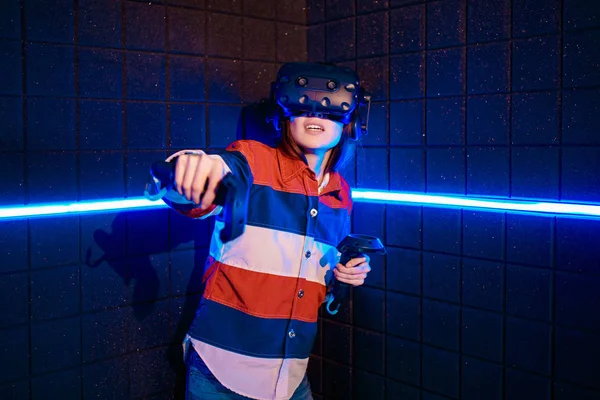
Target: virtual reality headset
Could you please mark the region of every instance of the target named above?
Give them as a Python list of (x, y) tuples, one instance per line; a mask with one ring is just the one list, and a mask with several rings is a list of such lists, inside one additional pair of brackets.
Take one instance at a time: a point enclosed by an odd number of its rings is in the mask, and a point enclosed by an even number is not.
[[(327, 118), (346, 124), (355, 121), (355, 139), (366, 133), (370, 108), (371, 95), (362, 88), (358, 74), (352, 69), (325, 63), (292, 62), (285, 64), (279, 69), (276, 80), (271, 85), (271, 104), (276, 109), (270, 119), (274, 123), (277, 130), (281, 129), (280, 122), (282, 118), (306, 115)], [(367, 116), (364, 124), (358, 108), (367, 104)]]

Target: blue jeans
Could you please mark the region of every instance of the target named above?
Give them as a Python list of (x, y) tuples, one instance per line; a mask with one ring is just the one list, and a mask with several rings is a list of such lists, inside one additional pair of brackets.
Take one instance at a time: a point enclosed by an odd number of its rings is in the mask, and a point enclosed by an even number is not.
[[(190, 346), (187, 360), (186, 385), (186, 389), (185, 400), (248, 400), (249, 398), (235, 393), (221, 384), (211, 372), (193, 348)], [(313, 400), (310, 385), (306, 375), (290, 400)]]

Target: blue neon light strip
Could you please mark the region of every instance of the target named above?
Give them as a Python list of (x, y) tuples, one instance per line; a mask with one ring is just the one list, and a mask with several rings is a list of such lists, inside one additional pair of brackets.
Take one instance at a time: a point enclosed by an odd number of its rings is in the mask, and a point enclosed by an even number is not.
[[(466, 196), (458, 196), (423, 194), (353, 189), (353, 197), (356, 202), (420, 205), (430, 206), (511, 212), (518, 212), (538, 214), (569, 215), (583, 217), (600, 217), (600, 205), (556, 202), (524, 201), (505, 199), (491, 199)], [(46, 204), (19, 206), (0, 207), (0, 221), (5, 220), (50, 216), (73, 215), (103, 212), (113, 212), (129, 210), (156, 209), (168, 207), (161, 201), (151, 201), (143, 197), (126, 199), (112, 199), (97, 201), (86, 201), (71, 203)]]

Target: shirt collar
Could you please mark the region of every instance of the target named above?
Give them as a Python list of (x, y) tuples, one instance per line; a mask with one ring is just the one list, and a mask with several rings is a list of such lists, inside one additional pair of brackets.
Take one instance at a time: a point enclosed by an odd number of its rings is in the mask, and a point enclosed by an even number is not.
[[(305, 156), (301, 159), (289, 157), (278, 148), (276, 150), (281, 177), (284, 183), (288, 182), (304, 171), (309, 169)], [(324, 177), (320, 190), (320, 194), (323, 194), (335, 191), (338, 191), (342, 189), (340, 173), (335, 172), (329, 173)], [(314, 174), (311, 170), (307, 172)]]

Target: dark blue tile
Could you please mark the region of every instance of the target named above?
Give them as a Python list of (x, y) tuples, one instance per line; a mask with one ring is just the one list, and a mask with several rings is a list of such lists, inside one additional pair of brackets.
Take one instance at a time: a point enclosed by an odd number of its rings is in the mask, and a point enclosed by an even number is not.
[[(277, 72), (277, 65), (266, 62), (245, 61), (243, 64), (243, 73), (244, 77), (242, 90), (244, 102), (249, 105), (249, 110), (256, 110), (254, 107), (260, 108), (260, 103), (263, 99), (267, 99), (269, 96), (271, 84), (275, 79)], [(248, 121), (253, 121), (257, 127), (256, 132), (260, 131), (264, 136), (271, 127), (264, 117), (258, 113), (252, 114), (248, 113), (249, 116)], [(383, 124), (387, 125), (387, 117), (382, 121), (370, 121), (369, 126), (376, 128)], [(246, 122), (246, 138), (250, 137), (248, 133), (254, 126), (250, 122)], [(373, 106), (371, 112), (376, 111), (375, 108), (379, 109), (383, 105)], [(318, 58), (319, 61), (324, 58)]]
[(307, 0), (307, 19), (309, 25), (318, 23), (324, 21), (325, 17), (325, 0)]
[(201, 256), (208, 255), (206, 251), (178, 251), (171, 253), (171, 292), (175, 295), (187, 295), (201, 292), (202, 288), (201, 281), (204, 268), (204, 263), (201, 262)]
[[(206, 19), (207, 30), (206, 31), (207, 37), (206, 52), (208, 56), (234, 58), (240, 58), (242, 54), (242, 20), (239, 16), (213, 13), (208, 13)], [(285, 40), (280, 36), (280, 41)]]
[(79, 313), (80, 307), (80, 275), (79, 266), (66, 266), (53, 269), (47, 269), (36, 271), (31, 273), (31, 283), (30, 287), (31, 295), (31, 316), (32, 320), (40, 320), (65, 317), (74, 315)]
[(426, 346), (423, 346), (422, 384), (424, 388), (453, 398), (457, 398), (459, 394), (460, 379), (459, 372), (459, 354), (445, 351)]
[(126, 62), (126, 94), (129, 99), (165, 100), (165, 74), (166, 64), (164, 55), (156, 54), (128, 52)]
[(504, 145), (508, 144), (509, 109), (508, 105), (509, 101), (508, 97), (504, 95), (493, 95), (489, 96), (469, 98), (467, 101), (467, 144), (472, 145)]
[(44, 98), (27, 98), (27, 122), (26, 126), (27, 150), (76, 150), (75, 113), (75, 101), (68, 99)]
[(79, 148), (83, 150), (94, 150), (123, 149), (123, 128), (122, 103), (118, 102), (92, 101), (87, 101), (81, 100), (79, 106)]
[(569, 88), (574, 87), (591, 86), (600, 85), (600, 68), (597, 67), (600, 65), (600, 52), (596, 51), (600, 44), (600, 30), (586, 30), (588, 31), (568, 32), (564, 34), (563, 49), (563, 86)]
[(386, 333), (401, 337), (409, 340), (418, 341), (421, 339), (421, 330), (420, 325), (421, 313), (420, 298), (392, 292), (388, 292), (386, 296)]
[(384, 370), (384, 336), (379, 333), (375, 333), (358, 329), (353, 329), (353, 367), (382, 375)]
[(386, 391), (387, 399), (392, 399), (415, 400), (422, 400), (420, 396), (420, 389), (395, 381), (396, 380), (386, 379)]
[(164, 149), (166, 144), (166, 108), (165, 104), (159, 103), (133, 102), (128, 102), (126, 110), (126, 124), (127, 128), (126, 143), (128, 149)]
[(561, 272), (557, 272), (555, 278), (555, 306), (556, 322), (579, 328), (600, 331), (600, 314), (595, 311), (596, 305), (600, 304), (600, 292), (596, 290), (600, 284), (600, 276), (594, 275), (584, 275)]
[(344, 45), (344, 43), (354, 43), (356, 34), (353, 20), (348, 19), (348, 20), (337, 21), (326, 25), (326, 60), (329, 62), (338, 62), (338, 61), (354, 59), (356, 55), (356, 51), (354, 46)]
[(363, 13), (381, 10), (388, 8), (388, 1), (372, 0), (357, 0), (357, 13)]
[(524, 40), (520, 40), (513, 42), (512, 62), (512, 91), (535, 90), (546, 90), (557, 89), (559, 80), (558, 66), (559, 64), (559, 45), (557, 36), (551, 36)]
[(425, 65), (425, 57), (423, 53), (414, 53), (390, 57), (390, 100), (423, 98), (424, 90), (425, 75), (424, 71)]
[(140, 256), (163, 253), (169, 250), (168, 243), (168, 231), (164, 228), (168, 226), (168, 211), (163, 209), (146, 212), (127, 213), (128, 256)]
[(490, 400), (502, 400), (503, 384), (503, 366), (463, 356), (461, 361), (462, 365), (461, 388), (462, 386), (462, 400), (479, 400), (483, 399)]
[[(211, 10), (224, 11), (229, 13), (240, 14), (242, 11), (242, 2), (237, 0), (205, 0), (206, 6), (205, 8)], [(197, 1), (191, 0), (174, 0), (180, 2), (180, 4), (187, 5), (191, 2), (199, 3)], [(200, 0), (200, 4), (196, 4), (196, 7), (203, 6), (202, 0)]]
[(431, 193), (447, 193), (464, 194), (466, 189), (465, 182), (465, 157), (463, 148), (450, 148), (446, 149), (442, 148), (436, 149), (427, 149), (427, 191)]
[(456, 46), (465, 44), (466, 36), (466, 2), (459, 0), (447, 0), (445, 1), (433, 2), (427, 4), (427, 44), (429, 49), (436, 48)]
[(463, 145), (465, 141), (465, 102), (463, 99), (452, 98), (448, 99), (431, 99), (427, 101), (427, 127), (426, 140), (428, 145)]
[(558, 30), (559, 0), (514, 0), (512, 5), (513, 31), (513, 37), (522, 37), (556, 33)]
[(219, 105), (212, 104), (208, 106), (208, 114), (209, 118), (208, 123), (208, 141), (207, 146), (211, 148), (225, 148), (234, 141), (241, 138), (241, 133), (238, 128), (241, 114), (241, 107), (237, 106)]
[(506, 92), (509, 90), (509, 46), (505, 43), (494, 43), (469, 47), (467, 52), (468, 62), (467, 67), (468, 71), (467, 88), (469, 94), (476, 94)]
[(94, 199), (115, 198), (122, 197), (125, 192), (124, 175), (124, 157), (123, 152), (119, 151), (110, 152), (106, 151), (103, 152), (91, 152), (80, 153), (80, 187), (82, 199)]
[(393, 90), (390, 86), (389, 70), (387, 57), (381, 57), (377, 58), (373, 58), (361, 59), (357, 61), (357, 71), (360, 77), (363, 87), (372, 94), (371, 101), (377, 101), (388, 100), (389, 92)]
[[(79, 263), (79, 222), (77, 216), (61, 216), (56, 218), (33, 219), (29, 221), (30, 237), (30, 265), (31, 269), (46, 267), (52, 267), (62, 265), (74, 265)], [(55, 173), (59, 176), (63, 171)]]
[(417, 51), (423, 49), (425, 38), (425, 5), (416, 5), (389, 11), (390, 25), (390, 54)]
[(596, 28), (600, 26), (600, 3), (583, 0), (566, 0), (564, 3), (564, 16), (563, 14), (565, 30), (591, 28)]
[(479, 258), (484, 258), (496, 260), (504, 260), (504, 247), (505, 243), (504, 239), (505, 221), (504, 214), (492, 212), (477, 212), (463, 211), (463, 255)]
[(127, 336), (123, 333), (127, 331), (129, 324), (129, 313), (127, 308), (120, 308), (91, 314), (87, 314), (83, 316), (82, 327), (82, 358), (84, 363), (115, 357), (127, 351)]
[[(421, 249), (421, 234), (422, 224), (421, 207), (416, 207), (395, 205), (387, 207), (387, 214), (386, 218), (387, 224), (385, 232), (385, 243), (388, 245)], [(355, 204), (355, 209), (359, 204)]]
[(422, 312), (422, 340), (424, 344), (431, 345), (449, 350), (458, 351), (460, 345), (459, 341), (460, 329), (460, 310), (459, 306), (452, 305), (447, 303), (423, 299)]
[(160, 51), (164, 50), (165, 44), (165, 6), (160, 4), (144, 2), (137, 2), (127, 1), (124, 8), (125, 14), (125, 44), (128, 49), (136, 49), (155, 50)]
[(326, 46), (325, 27), (321, 25), (316, 26), (308, 27), (307, 34), (308, 60), (306, 61), (313, 62), (318, 62), (326, 59)]
[[(547, 144), (558, 144), (558, 99), (557, 92), (550, 92), (546, 93), (533, 93), (513, 94), (511, 101), (511, 144), (534, 144), (538, 145)], [(563, 114), (565, 119), (569, 114)], [(567, 138), (563, 134), (563, 141)]]
[(569, 90), (563, 92), (562, 111), (563, 112), (562, 139), (562, 144), (589, 145), (596, 145), (600, 144), (600, 140), (594, 128), (598, 112), (597, 107), (593, 105), (600, 103), (600, 90), (596, 89), (590, 90)]
[(33, 374), (37, 374), (64, 369), (78, 365), (80, 361), (81, 343), (80, 318), (70, 318), (34, 324), (31, 325), (31, 368)]
[(388, 377), (416, 386), (420, 385), (421, 371), (421, 347), (419, 343), (411, 342), (388, 335), (386, 338), (386, 373)]
[(122, 260), (126, 258), (125, 213), (108, 213), (96, 214), (85, 214), (80, 216), (80, 239), (81, 257), (85, 262), (86, 269), (92, 266), (98, 266), (99, 262)]
[(132, 310), (134, 319), (141, 321), (156, 311), (157, 307), (155, 301), (166, 298), (169, 294), (170, 286), (168, 252), (159, 250), (150, 256), (129, 257), (129, 268), (127, 272), (129, 287), (129, 302), (133, 305)]
[[(127, 298), (126, 273), (128, 262), (124, 259), (102, 260), (101, 254), (97, 254), (92, 260), (94, 264), (84, 266), (81, 272), (82, 278), (82, 307), (83, 311), (102, 310), (108, 308), (126, 305)], [(115, 248), (111, 243), (111, 238), (107, 238), (105, 245), (106, 249)], [(102, 262), (98, 262), (99, 257)], [(98, 236), (102, 236), (99, 232)]]
[(0, 226), (0, 254), (3, 254), (3, 261), (0, 267), (0, 273), (23, 271), (28, 269), (28, 220), (17, 220), (15, 221), (5, 221)]
[(385, 398), (385, 391), (386, 389), (385, 378), (381, 376), (357, 370), (353, 370), (353, 374), (352, 378), (353, 384), (353, 398), (367, 398), (371, 397), (376, 398)]
[(435, 50), (427, 53), (427, 97), (434, 97), (457, 96), (464, 95), (465, 89), (466, 60), (465, 59), (466, 51), (462, 48), (451, 49)]
[(0, 174), (3, 178), (3, 182), (2, 189), (0, 189), (0, 204), (5, 205), (25, 204), (25, 186), (24, 165), (25, 165), (23, 153), (10, 152), (12, 153), (0, 153), (0, 155), (5, 162), (0, 167)]
[[(373, 254), (370, 258), (370, 264), (371, 270), (368, 275), (365, 281), (365, 287), (368, 287), (380, 289), (385, 289), (385, 268), (386, 257), (385, 255)], [(365, 314), (369, 314), (366, 311)]]
[(597, 400), (600, 395), (600, 389), (596, 390), (585, 388), (572, 384), (564, 382), (554, 382), (554, 400), (570, 400), (574, 399), (583, 400)]
[(556, 269), (576, 272), (580, 272), (596, 274), (598, 270), (597, 260), (600, 259), (600, 249), (595, 239), (600, 233), (600, 224), (598, 220), (594, 219), (590, 220), (582, 219), (564, 218), (560, 217), (556, 219), (557, 226), (556, 243)]
[(468, 39), (469, 43), (488, 41), (496, 41), (508, 39), (510, 34), (510, 4), (510, 0), (468, 0)]
[(391, 148), (390, 151), (390, 190), (399, 190), (413, 192), (421, 192), (425, 190), (424, 151), (420, 148), (413, 149)]
[[(131, 362), (129, 366), (130, 386), (130, 398), (148, 397), (151, 394), (173, 390), (175, 377), (167, 354), (169, 350), (165, 347), (161, 347), (144, 352), (133, 353), (130, 357)], [(152, 376), (156, 378), (151, 381), (146, 380), (148, 376)]]
[(462, 304), (465, 305), (500, 312), (502, 311), (502, 306), (504, 293), (503, 280), (503, 265), (498, 263), (467, 258), (464, 258), (462, 264)]
[(388, 24), (388, 16), (387, 12), (381, 12), (357, 17), (356, 21), (357, 27), (356, 31), (357, 41), (357, 57), (368, 57), (379, 56), (387, 54), (389, 46), (388, 43), (390, 30)]
[(596, 173), (600, 168), (600, 149), (591, 147), (569, 147), (563, 149), (562, 169), (561, 173), (562, 177), (561, 200), (588, 201), (597, 201), (600, 197), (600, 176)]
[(79, 95), (83, 97), (104, 98), (110, 98), (121, 99), (123, 90), (122, 71), (122, 61), (121, 52), (113, 50), (99, 49), (78, 49), (78, 55), (79, 75), (78, 79), (79, 91)]
[(0, 304), (3, 310), (2, 317), (0, 321), (0, 327), (5, 327), (25, 323), (29, 320), (29, 306), (28, 277), (26, 273), (13, 273), (1, 276), (0, 285)]
[(388, 169), (389, 163), (388, 149), (384, 148), (365, 148), (357, 158), (357, 187), (379, 190), (389, 190), (389, 173)]
[(121, 7), (121, 2), (98, 2), (94, 0), (78, 0), (78, 29), (77, 33), (79, 45), (87, 45), (109, 47), (121, 47), (121, 28), (122, 24)]
[(71, 399), (75, 400), (81, 398), (81, 393), (82, 379), (78, 368), (75, 368), (64, 371), (57, 372), (52, 374), (34, 377), (31, 382), (31, 389), (32, 399), (36, 400), (39, 399), (58, 398), (66, 400)]
[(506, 364), (516, 368), (523, 369), (536, 373), (547, 375), (551, 375), (551, 325), (509, 317), (506, 320)]
[[(129, 395), (129, 358), (125, 356), (99, 363), (85, 364), (82, 369), (83, 381), (83, 392), (84, 398), (109, 398), (117, 400), (126, 400), (131, 398)], [(110, 382), (110, 384), (105, 383)]]
[(74, 0), (48, 0), (41, 2), (24, 1), (24, 11), (26, 26), (26, 37), (28, 41), (37, 41), (52, 42), (72, 44), (74, 41)]
[(242, 98), (241, 88), (242, 76), (242, 63), (229, 60), (210, 60), (208, 63), (208, 82), (209, 100), (212, 102), (239, 103)]
[(140, 196), (143, 192), (145, 186), (149, 178), (149, 168), (151, 164), (157, 161), (161, 161), (166, 159), (166, 155), (164, 150), (160, 151), (136, 150), (128, 150), (125, 166), (127, 172), (126, 181), (126, 191), (128, 196)]
[(347, 398), (351, 397), (352, 385), (351, 370), (349, 366), (330, 362), (327, 360), (323, 360), (323, 371), (321, 379), (322, 379), (323, 391), (323, 398), (334, 397), (339, 396), (339, 398)]
[(351, 361), (351, 355), (352, 339), (350, 327), (323, 320), (322, 326), (323, 354), (324, 358), (343, 363), (348, 365)]
[(21, 42), (14, 40), (0, 40), (0, 57), (3, 61), (3, 68), (5, 72), (0, 76), (0, 94), (22, 95), (22, 75)]
[(390, 145), (423, 145), (424, 129), (423, 125), (424, 117), (424, 102), (421, 100), (415, 100), (413, 101), (391, 102), (390, 107)]
[(29, 333), (28, 326), (21, 326), (13, 328), (0, 330), (0, 351), (2, 352), (4, 362), (0, 364), (0, 382), (22, 379), (29, 377)]
[[(420, 251), (410, 250), (390, 247), (387, 249), (386, 266), (386, 289), (391, 290), (399, 291), (416, 295), (420, 295), (421, 279), (421, 255)], [(388, 300), (390, 295), (388, 292)]]
[[(258, 17), (268, 19), (276, 19), (276, 2), (272, 0), (267, 1), (257, 0), (248, 0), (242, 3), (243, 10), (242, 13), (246, 16)], [(315, 3), (320, 3), (313, 1), (308, 1), (307, 7), (315, 7)]]
[(423, 253), (423, 258), (422, 263), (423, 273), (423, 296), (458, 303), (460, 300), (460, 258), (455, 256), (427, 253)]
[(385, 311), (384, 291), (379, 289), (362, 286), (353, 290), (353, 324), (359, 327), (380, 332), (384, 332), (384, 309)]
[[(388, 116), (388, 105), (385, 103), (377, 103), (375, 104), (371, 104), (369, 113), (368, 130), (366, 135), (362, 137), (361, 142), (362, 146), (387, 146), (389, 142), (388, 123), (390, 119)], [(365, 108), (362, 108), (361, 118), (363, 118), (363, 122), (367, 123), (366, 117), (367, 115)]]
[(509, 167), (509, 149), (501, 147), (480, 147), (478, 148), (469, 148), (467, 152), (467, 195), (496, 196), (504, 197), (509, 195)]
[(416, 3), (423, 3), (426, 1), (424, 0), (390, 0), (390, 8), (392, 8), (399, 7)]
[(22, 99), (19, 97), (0, 97), (0, 124), (3, 128), (3, 133), (1, 138), (0, 136), (0, 148), (7, 151), (22, 151), (24, 146), (23, 135), (23, 124)]
[(6, 384), (0, 384), (0, 393), (3, 393), (3, 400), (19, 400), (26, 399), (30, 398), (30, 384), (29, 380), (22, 380), (20, 381), (14, 381), (10, 383)]
[(203, 59), (194, 57), (180, 56), (171, 56), (169, 60), (169, 98), (174, 101), (204, 101), (206, 97), (205, 78), (205, 65)]
[(21, 39), (21, 1), (9, 1), (0, 3), (0, 37), (2, 38)]
[(507, 214), (507, 261), (523, 264), (535, 265), (548, 268), (552, 266), (553, 254), (553, 220), (545, 217), (537, 217), (522, 215)]
[(169, 342), (170, 316), (169, 300), (166, 301), (159, 301), (155, 303), (151, 303), (153, 308), (150, 313), (142, 318), (136, 316), (135, 308), (130, 308), (129, 327), (128, 335), (129, 351), (139, 351), (145, 349), (157, 347), (165, 345)]
[(344, 18), (355, 15), (355, 1), (351, 0), (330, 0), (326, 2), (325, 13), (325, 20), (329, 21), (337, 19)]
[(72, 47), (44, 44), (28, 43), (26, 50), (26, 91), (28, 95), (72, 97), (75, 95), (74, 68), (74, 48)]
[(551, 295), (552, 279), (552, 272), (545, 270), (512, 265), (507, 265), (506, 270), (506, 312), (510, 314), (549, 322), (551, 318), (551, 311), (552, 299)]
[(205, 45), (205, 23), (206, 19), (204, 11), (198, 11), (187, 8), (179, 8), (169, 7), (168, 12), (169, 23), (168, 26), (169, 31), (168, 40), (168, 51), (172, 53), (205, 54), (206, 50)]
[(460, 210), (423, 207), (423, 249), (428, 250), (454, 254), (460, 254), (461, 244), (461, 214)]
[(172, 149), (186, 149), (195, 148), (197, 149), (206, 148), (206, 115), (205, 106), (200, 104), (169, 104), (169, 122), (170, 126), (169, 137), (169, 147)]
[(577, 384), (600, 391), (600, 381), (598, 381), (596, 371), (600, 370), (600, 360), (597, 356), (600, 352), (600, 334), (596, 333), (574, 330), (559, 326), (555, 328), (555, 335), (554, 352), (555, 356), (554, 369), (554, 375), (557, 380), (566, 380), (572, 383)]
[(505, 398), (519, 400), (545, 400), (551, 397), (551, 391), (550, 387), (551, 383), (550, 378), (540, 376), (521, 371), (511, 368), (506, 368), (505, 387)]
[(501, 314), (492, 313), (466, 308), (462, 308), (462, 353), (491, 361), (498, 362), (502, 362), (503, 356), (503, 331), (502, 327), (503, 323)]
[(447, 400), (451, 398), (449, 397), (448, 397), (436, 394), (429, 392), (423, 390), (421, 400)]
[(525, 198), (559, 200), (559, 148), (536, 147), (513, 148), (511, 160), (512, 167), (511, 172), (511, 196), (517, 198)]
[(385, 207), (381, 204), (370, 203), (354, 203), (353, 219), (353, 231), (363, 234), (378, 237), (385, 242), (385, 237), (384, 222), (386, 219)]

